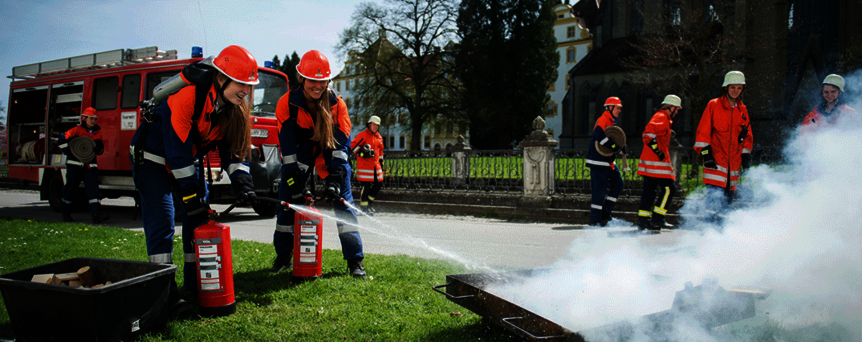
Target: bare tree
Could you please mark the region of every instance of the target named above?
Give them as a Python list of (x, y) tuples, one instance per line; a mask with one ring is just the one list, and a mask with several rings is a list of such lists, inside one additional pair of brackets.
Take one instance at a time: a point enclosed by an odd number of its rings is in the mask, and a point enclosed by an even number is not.
[(686, 131), (695, 132), (701, 115), (697, 110), (702, 110), (710, 99), (715, 88), (721, 85), (723, 77), (727, 71), (740, 68), (743, 62), (750, 59), (751, 50), (746, 47), (746, 19), (737, 13), (736, 0), (714, 0), (710, 1), (686, 1), (666, 2), (664, 6), (655, 6), (651, 8), (639, 8), (643, 21), (643, 29), (635, 38), (631, 44), (635, 51), (633, 55), (621, 61), (621, 65), (632, 70), (632, 82), (648, 86), (658, 94), (676, 93), (690, 101), (692, 120), (686, 120), (689, 124)]
[(386, 122), (392, 122), (388, 118), (404, 113), (411, 132), (410, 150), (419, 150), (423, 127), (430, 120), (451, 118), (457, 120), (458, 105), (457, 98), (458, 85), (451, 76), (451, 51), (445, 48), (456, 36), (457, 3), (452, 0), (386, 0), (384, 5), (366, 2), (360, 4), (352, 17), (352, 25), (341, 33), (336, 53), (348, 59), (354, 54), (359, 57), (364, 71), (359, 83), (352, 90), (358, 95), (354, 100), (363, 104), (357, 114), (363, 117), (378, 115)]

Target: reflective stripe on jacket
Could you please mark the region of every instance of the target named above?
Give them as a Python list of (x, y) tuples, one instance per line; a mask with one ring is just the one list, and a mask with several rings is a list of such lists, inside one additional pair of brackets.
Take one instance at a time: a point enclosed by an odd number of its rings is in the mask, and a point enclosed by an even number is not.
[[(697, 131), (694, 149), (699, 154), (704, 147), (710, 146), (718, 168), (714, 169), (704, 168), (703, 173), (704, 183), (724, 188), (729, 183), (731, 190), (735, 190), (737, 185), (741, 168), (741, 154), (750, 153), (753, 146), (753, 137), (750, 127), (750, 122), (746, 107), (741, 100), (737, 99), (737, 106), (731, 108), (729, 103), (725, 96), (710, 100), (700, 120)], [(737, 141), (743, 127), (749, 127), (748, 133), (741, 144)]]
[[(646, 127), (643, 136), (644, 147), (640, 157), (637, 174), (643, 176), (675, 180), (675, 176), (673, 166), (671, 162), (669, 150), (669, 145), (671, 134), (672, 121), (668, 110), (659, 110), (654, 115)], [(665, 157), (662, 161), (658, 157), (648, 145), (654, 138), (657, 142), (659, 150), (664, 153)]]
[(599, 154), (595, 146), (595, 141), (609, 148), (613, 142), (605, 135), (605, 130), (606, 128), (615, 124), (615, 120), (610, 112), (605, 111), (595, 124), (591, 140), (589, 144), (587, 157), (585, 162), (587, 167), (602, 167), (615, 169), (615, 156), (613, 155), (606, 157)]
[(383, 158), (383, 139), (379, 132), (373, 133), (367, 129), (359, 133), (353, 140), (351, 148), (354, 154), (364, 145), (368, 144), (374, 152), (374, 157), (366, 158), (357, 156), (356, 177), (358, 181), (367, 182), (383, 181), (383, 174), (381, 162)]
[[(315, 120), (309, 112), (302, 87), (297, 87), (281, 97), (278, 102), (276, 109), (276, 116), (278, 124), (278, 133), (283, 165), (288, 171), (298, 167), (304, 171), (314, 164), (320, 177), (325, 178), (329, 175), (328, 166), (342, 166), (349, 175), (351, 169), (348, 160), (348, 151), (350, 140), (351, 123), (345, 102), (330, 89), (328, 89), (328, 94), (331, 105), (330, 110), (333, 120), (332, 132), (336, 143), (334, 149), (325, 149), (321, 151), (319, 143), (310, 139), (314, 134)], [(291, 107), (295, 107), (296, 118), (291, 118)]]

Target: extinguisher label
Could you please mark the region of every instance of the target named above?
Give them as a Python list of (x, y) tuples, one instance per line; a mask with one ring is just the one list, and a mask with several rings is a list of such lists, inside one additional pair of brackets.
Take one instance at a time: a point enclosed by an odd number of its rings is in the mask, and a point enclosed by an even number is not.
[(316, 263), (316, 259), (313, 255), (312, 257), (300, 257), (300, 262), (303, 263)]
[(317, 229), (316, 228), (318, 227), (314, 226), (310, 226), (302, 225), (300, 231), (302, 233), (315, 233)]
[(205, 254), (216, 254), (217, 252), (217, 246), (215, 245), (199, 245), (198, 248), (198, 252), (200, 255)]
[(221, 290), (221, 287), (218, 278), (216, 278), (213, 280), (201, 279), (200, 284), (201, 290)]

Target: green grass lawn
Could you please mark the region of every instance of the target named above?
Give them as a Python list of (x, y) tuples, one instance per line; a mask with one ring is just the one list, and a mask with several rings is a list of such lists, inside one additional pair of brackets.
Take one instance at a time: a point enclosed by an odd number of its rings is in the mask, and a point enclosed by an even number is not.
[[(445, 275), (467, 272), (464, 268), (441, 261), (401, 256), (366, 255), (365, 264), (370, 277), (364, 280), (350, 278), (339, 250), (325, 250), (323, 258), (323, 276), (316, 280), (297, 284), (290, 281), (289, 271), (273, 274), (266, 271), (275, 256), (272, 245), (256, 242), (232, 240), (232, 250), (237, 312), (227, 317), (171, 320), (163, 330), (146, 334), (140, 341), (464, 341), (516, 341), (512, 334), (500, 328), (486, 329), (481, 323), (481, 318), (433, 291), (431, 287), (445, 283)], [(118, 228), (0, 218), (0, 274), (76, 257), (87, 257), (147, 261), (144, 233)], [(3, 304), (0, 308), (0, 338), (14, 338), (14, 330)], [(175, 238), (174, 260), (182, 260), (180, 240)], [(182, 287), (182, 277), (178, 276), (177, 280)], [(182, 274), (182, 264), (176, 274)]]

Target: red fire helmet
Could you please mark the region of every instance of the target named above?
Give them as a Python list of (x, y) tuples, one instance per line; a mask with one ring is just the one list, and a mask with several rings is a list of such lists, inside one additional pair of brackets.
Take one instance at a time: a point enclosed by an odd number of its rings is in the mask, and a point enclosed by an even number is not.
[(222, 50), (213, 62), (214, 67), (222, 73), (234, 81), (244, 84), (255, 85), (259, 83), (258, 76), (258, 66), (255, 58), (249, 51), (242, 47), (235, 45), (231, 45)]
[(332, 76), (329, 63), (327, 57), (317, 50), (311, 50), (304, 54), (296, 68), (300, 75), (305, 78), (320, 81), (330, 80)]

